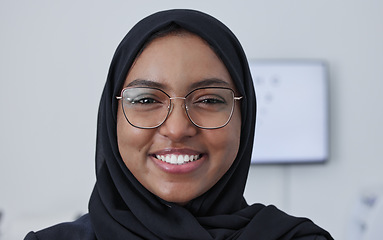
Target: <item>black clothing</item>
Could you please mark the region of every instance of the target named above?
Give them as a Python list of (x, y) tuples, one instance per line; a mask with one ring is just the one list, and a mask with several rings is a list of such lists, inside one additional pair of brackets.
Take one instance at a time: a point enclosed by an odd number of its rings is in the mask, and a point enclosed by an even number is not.
[[(332, 239), (328, 233), (305, 218), (296, 218), (283, 213), (272, 206), (266, 207), (260, 204), (248, 205), (243, 196), (249, 168), (253, 143), (256, 114), (256, 99), (247, 59), (239, 42), (231, 31), (223, 24), (213, 17), (194, 10), (170, 10), (154, 14), (138, 22), (125, 37), (118, 47), (113, 58), (101, 100), (99, 109), (97, 135), (96, 162), (97, 181), (89, 203), (89, 214), (74, 223), (66, 223), (41, 231), (36, 234), (30, 233), (26, 239), (66, 239), (97, 239), (101, 240), (140, 239), (233, 239), (278, 240), (297, 239), (301, 240)], [(184, 207), (158, 198), (141, 185), (125, 165), (119, 153), (116, 134), (116, 119), (118, 103), (115, 96), (119, 95), (128, 72), (138, 53), (152, 35), (172, 25), (176, 25), (201, 37), (211, 46), (224, 63), (243, 99), (241, 101), (241, 117), (242, 121), (240, 145), (237, 157), (228, 171), (214, 186), (201, 196), (191, 201)]]
[(36, 233), (31, 232), (26, 236), (25, 240), (57, 240), (64, 239), (68, 240), (72, 239), (81, 240), (96, 240), (94, 232), (91, 225), (90, 219), (88, 214), (83, 216), (77, 220), (73, 222), (63, 223), (47, 228)]
[[(25, 240), (72, 240), (97, 240), (91, 224), (89, 214), (87, 214), (75, 221), (67, 223), (62, 223), (35, 233), (31, 232), (26, 236)], [(307, 240), (320, 240), (333, 239), (331, 238), (327, 238), (322, 235), (316, 235), (321, 233), (316, 226), (306, 219), (301, 219), (295, 227), (297, 229), (304, 227), (311, 231), (308, 235), (303, 235), (297, 238), (289, 236), (279, 238), (275, 238), (273, 229), (278, 228), (281, 221), (290, 222), (294, 222), (296, 218), (284, 214), (272, 206), (265, 207), (259, 204), (256, 204), (259, 209), (259, 215), (272, 215), (267, 217), (270, 219), (273, 216), (280, 215), (268, 227), (267, 229), (258, 228), (260, 232), (254, 234), (259, 234), (258, 238), (253, 236), (252, 233), (243, 233), (240, 239), (258, 239), (262, 240), (273, 239), (284, 239)], [(258, 220), (253, 221), (258, 221), (260, 225), (265, 224), (262, 216)], [(264, 230), (270, 230), (268, 232)]]

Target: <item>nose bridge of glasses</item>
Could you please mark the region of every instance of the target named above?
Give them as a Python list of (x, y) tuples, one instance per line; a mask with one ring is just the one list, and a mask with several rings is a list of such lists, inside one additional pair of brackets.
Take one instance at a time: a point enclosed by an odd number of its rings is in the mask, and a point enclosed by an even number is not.
[(187, 98), (183, 97), (171, 97), (168, 99), (172, 100), (179, 99), (184, 100)]
[(171, 97), (169, 98), (170, 100), (170, 105), (169, 114), (171, 113), (174, 107), (174, 102), (175, 102), (174, 100), (180, 99), (178, 100), (183, 100), (183, 102), (181, 106), (181, 107), (185, 108), (185, 111), (187, 107), (186, 105), (186, 101), (185, 103), (186, 98), (184, 97)]

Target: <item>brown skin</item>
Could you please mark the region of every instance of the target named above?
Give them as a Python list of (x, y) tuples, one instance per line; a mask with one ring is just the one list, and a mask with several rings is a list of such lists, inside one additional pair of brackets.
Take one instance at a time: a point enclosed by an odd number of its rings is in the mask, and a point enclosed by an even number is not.
[[(182, 105), (182, 100), (175, 100), (174, 108), (168, 118), (160, 127), (153, 129), (141, 129), (133, 127), (127, 122), (121, 109), (121, 101), (117, 115), (117, 137), (120, 154), (127, 167), (141, 184), (152, 193), (165, 200), (183, 205), (206, 192), (225, 174), (232, 164), (238, 152), (240, 139), (241, 119), (239, 103), (236, 104), (231, 121), (223, 128), (211, 130), (201, 129), (193, 125), (188, 118)], [(125, 86), (137, 79), (142, 79), (161, 84), (161, 88), (172, 97), (179, 96), (184, 96), (192, 90), (192, 84), (198, 83), (208, 79), (219, 79), (223, 83), (212, 83), (208, 86), (218, 86), (229, 87), (235, 90), (235, 86), (226, 68), (222, 62), (207, 44), (198, 36), (188, 33), (182, 34), (173, 34), (153, 40), (136, 60), (125, 81)], [(203, 158), (193, 163), (195, 166), (183, 173), (164, 170), (158, 162), (152, 155), (169, 150), (175, 154), (188, 152), (202, 154)]]

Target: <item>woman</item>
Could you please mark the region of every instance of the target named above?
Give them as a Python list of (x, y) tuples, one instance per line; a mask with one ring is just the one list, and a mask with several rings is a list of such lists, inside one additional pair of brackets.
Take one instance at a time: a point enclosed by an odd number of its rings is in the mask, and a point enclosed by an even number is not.
[(60, 224), (36, 233), (30, 232), (25, 239), (114, 239), (271, 239), (332, 239), (330, 235), (307, 219), (291, 217), (272, 206), (266, 207), (260, 204), (248, 205), (243, 196), (251, 155), (254, 133), (256, 106), (255, 95), (246, 57), (238, 41), (228, 28), (217, 20), (203, 13), (191, 10), (171, 10), (157, 13), (142, 20), (127, 34), (117, 49), (111, 64), (106, 84), (102, 96), (99, 110), (96, 159), (97, 181), (89, 203), (89, 213), (75, 222)]

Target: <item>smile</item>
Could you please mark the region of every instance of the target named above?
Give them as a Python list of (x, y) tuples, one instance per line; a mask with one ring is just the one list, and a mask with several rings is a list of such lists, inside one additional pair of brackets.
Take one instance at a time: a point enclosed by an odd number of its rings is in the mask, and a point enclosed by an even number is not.
[(164, 162), (175, 165), (180, 165), (195, 161), (201, 158), (202, 156), (202, 154), (196, 155), (187, 155), (171, 154), (168, 154), (164, 155), (155, 155), (155, 159), (156, 158)]

